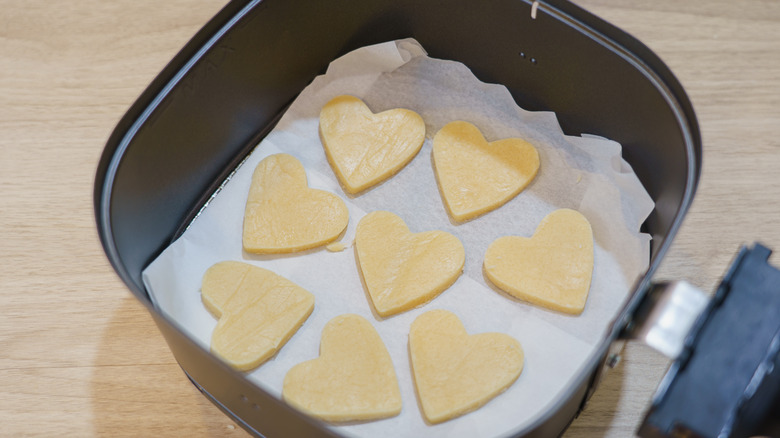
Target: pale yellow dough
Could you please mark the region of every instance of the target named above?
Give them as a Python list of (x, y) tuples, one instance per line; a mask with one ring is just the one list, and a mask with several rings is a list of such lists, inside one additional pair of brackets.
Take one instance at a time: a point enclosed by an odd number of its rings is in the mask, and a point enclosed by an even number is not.
[(446, 124), (433, 138), (433, 160), (440, 191), (450, 215), (457, 221), (465, 221), (493, 210), (503, 205), (522, 191), (535, 177), (540, 166), (539, 154), (531, 144), (519, 138), (508, 138), (488, 143), (478, 128), (472, 124), (464, 121), (457, 121)]
[(202, 282), (202, 300), (207, 309), (219, 320), (211, 338), (211, 351), (236, 369), (245, 371), (257, 367), (278, 351), (307, 319), (314, 307), (314, 296), (303, 288), (268, 270), (241, 262), (228, 261), (215, 264), (205, 272)]
[(458, 238), (444, 231), (431, 231), (416, 233), (411, 233), (402, 219), (395, 214), (385, 211), (376, 211), (364, 216), (357, 226), (355, 243), (359, 267), (374, 308), (380, 316), (385, 317), (405, 311), (430, 301), (452, 284), (462, 272), (465, 259), (464, 247)]
[(283, 382), (282, 396), (287, 403), (312, 416), (331, 422), (362, 421), (391, 417), (401, 413), (402, 401), (395, 371), (389, 353), (373, 326), (363, 317), (352, 314), (344, 314), (329, 321), (323, 329), (320, 348), (320, 357), (299, 364), (290, 369)]
[(584, 309), (589, 292), (594, 262), (594, 247), (592, 229), (587, 219), (579, 212), (569, 209), (559, 209), (549, 214), (541, 221), (532, 237), (507, 236), (497, 239), (489, 246), (484, 259), (484, 270), (490, 281), (503, 290), (518, 298), (549, 309), (572, 314), (580, 314)]
[(414, 111), (398, 108), (375, 114), (367, 107), (363, 101), (353, 96), (341, 95), (330, 100), (322, 109), (320, 115), (320, 135), (327, 156), (335, 173), (347, 192), (355, 194), (367, 189), (390, 177), (406, 165), (418, 152), (422, 146), (425, 135), (425, 125), (423, 119)]
[(243, 230), (243, 247), (249, 253), (282, 253), (299, 251), (323, 245), (336, 239), (346, 228), (349, 218), (348, 210), (343, 200), (336, 195), (322, 190), (308, 188), (304, 166), (294, 157), (287, 154), (275, 154), (263, 159), (254, 171), (245, 211)]
[(423, 414), (427, 421), (434, 424), (446, 421), (477, 409), (511, 386), (521, 374), (524, 362), (524, 354), (520, 343), (510, 336), (502, 333), (487, 333), (468, 335), (459, 318), (451, 312), (443, 310), (432, 310), (421, 315), (410, 325), (409, 344), (413, 375)]
[(331, 252), (340, 252), (346, 249), (347, 247), (348, 246), (341, 242), (335, 242), (328, 244), (326, 247), (327, 250)]

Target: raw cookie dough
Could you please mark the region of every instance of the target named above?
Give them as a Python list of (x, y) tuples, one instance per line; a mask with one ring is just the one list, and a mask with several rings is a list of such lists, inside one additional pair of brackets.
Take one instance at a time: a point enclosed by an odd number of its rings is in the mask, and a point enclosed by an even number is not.
[(332, 242), (326, 246), (326, 249), (331, 252), (340, 252), (346, 249), (348, 247), (342, 242)]
[(310, 415), (327, 421), (336, 422), (373, 420), (395, 416), (401, 412), (402, 402), (397, 377), (389, 354), (382, 340), (371, 324), (363, 317), (352, 314), (345, 314), (337, 317), (328, 322), (323, 329), (320, 348), (320, 357), (299, 364), (290, 369), (283, 382), (282, 396), (287, 403)]
[(433, 160), (440, 191), (450, 215), (457, 221), (465, 221), (500, 207), (522, 191), (535, 177), (540, 166), (539, 154), (531, 144), (519, 138), (509, 138), (488, 143), (478, 128), (472, 124), (464, 121), (457, 121), (446, 124), (433, 138)]
[(406, 109), (393, 109), (374, 114), (363, 101), (353, 96), (341, 95), (330, 100), (322, 109), (320, 115), (320, 136), (328, 159), (335, 173), (347, 192), (356, 194), (390, 177), (406, 165), (418, 152), (422, 146), (425, 135), (425, 125), (423, 120), (416, 112)]
[(411, 233), (402, 219), (395, 214), (385, 211), (376, 211), (364, 216), (357, 226), (355, 244), (358, 263), (366, 288), (376, 311), (380, 316), (385, 317), (411, 309), (431, 300), (451, 285), (462, 272), (465, 259), (464, 247), (458, 238), (444, 231), (431, 231), (416, 233)]
[(304, 166), (294, 157), (287, 154), (276, 154), (267, 157), (260, 162), (254, 172), (245, 210), (243, 230), (243, 247), (249, 253), (282, 253), (299, 251), (319, 246), (335, 240), (346, 228), (349, 218), (348, 210), (343, 200), (334, 194), (321, 190), (308, 188)]
[(268, 270), (241, 262), (227, 261), (215, 264), (205, 272), (202, 282), (202, 300), (206, 308), (219, 320), (211, 337), (211, 351), (236, 369), (244, 371), (257, 367), (278, 351), (297, 330), (312, 312), (314, 305), (314, 295), (288, 280)]
[(559, 209), (549, 214), (541, 221), (532, 237), (506, 236), (495, 240), (487, 249), (484, 261), (484, 269), (487, 276), (495, 285), (517, 298), (557, 311), (573, 314), (580, 314), (583, 310), (589, 293), (594, 261), (594, 247), (592, 229), (587, 219), (577, 211), (569, 209)]
[(477, 409), (512, 385), (523, 371), (524, 354), (520, 343), (508, 335), (501, 333), (487, 333), (468, 335), (463, 325), (457, 316), (447, 310), (432, 310), (421, 315), (410, 325), (409, 346), (413, 374), (418, 396), (425, 419), (432, 424), (443, 422)]

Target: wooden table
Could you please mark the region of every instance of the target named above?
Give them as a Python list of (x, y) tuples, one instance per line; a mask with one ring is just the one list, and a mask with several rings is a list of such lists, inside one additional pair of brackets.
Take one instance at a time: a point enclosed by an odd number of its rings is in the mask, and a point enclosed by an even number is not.
[[(145, 309), (128, 293), (106, 261), (95, 232), (92, 202), (94, 172), (106, 139), (123, 113), (180, 47), (225, 3), (205, 0), (130, 1), (76, 0), (55, 3), (38, 0), (1, 0), (0, 21), (0, 221), (0, 436), (241, 436), (245, 433), (201, 396), (183, 375)], [(741, 244), (757, 240), (780, 249), (780, 27), (780, 3), (772, 0), (735, 2), (726, 0), (678, 1), (579, 0), (580, 4), (638, 37), (665, 60), (687, 89), (699, 117), (705, 150), (703, 174), (696, 200), (656, 279), (686, 278), (706, 290), (711, 290)], [(609, 375), (566, 436), (631, 436), (650, 398), (668, 363), (663, 357), (639, 345), (629, 345), (620, 366)]]

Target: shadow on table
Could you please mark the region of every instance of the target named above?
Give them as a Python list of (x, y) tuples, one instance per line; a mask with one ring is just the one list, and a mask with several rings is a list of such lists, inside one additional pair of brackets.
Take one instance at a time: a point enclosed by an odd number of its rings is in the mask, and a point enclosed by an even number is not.
[(609, 436), (620, 437), (629, 437), (634, 436), (634, 426), (630, 424), (623, 425), (616, 415), (621, 400), (624, 396), (625, 384), (625, 375), (623, 367), (619, 365), (614, 369), (610, 370), (601, 382), (595, 393), (588, 402), (584, 410), (572, 423), (561, 438), (586, 437), (605, 437)]
[(189, 381), (173, 357), (164, 340), (145, 308), (128, 294), (114, 311), (110, 321), (105, 328), (94, 361), (91, 392), (95, 431), (96, 436), (178, 436), (201, 437), (247, 436), (245, 432), (225, 416), (203, 396)]

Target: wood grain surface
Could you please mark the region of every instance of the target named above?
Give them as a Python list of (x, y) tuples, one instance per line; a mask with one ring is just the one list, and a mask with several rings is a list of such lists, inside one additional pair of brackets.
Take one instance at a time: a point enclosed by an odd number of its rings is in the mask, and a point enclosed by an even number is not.
[[(243, 436), (247, 435), (197, 392), (182, 373), (145, 309), (132, 297), (110, 267), (98, 241), (93, 217), (92, 194), (95, 167), (109, 134), (132, 102), (190, 37), (224, 5), (224, 1), (188, 0), (73, 0), (55, 3), (41, 0), (0, 0), (0, 315), (0, 436)], [(636, 36), (658, 54), (676, 74), (691, 97), (700, 122), (705, 152), (703, 172), (696, 200), (656, 279), (684, 279), (711, 291), (741, 244), (758, 241), (780, 250), (780, 1), (578, 0), (579, 4)], [(631, 437), (668, 362), (662, 356), (633, 343), (624, 352), (622, 363), (607, 377), (581, 416), (571, 426), (565, 437)]]

